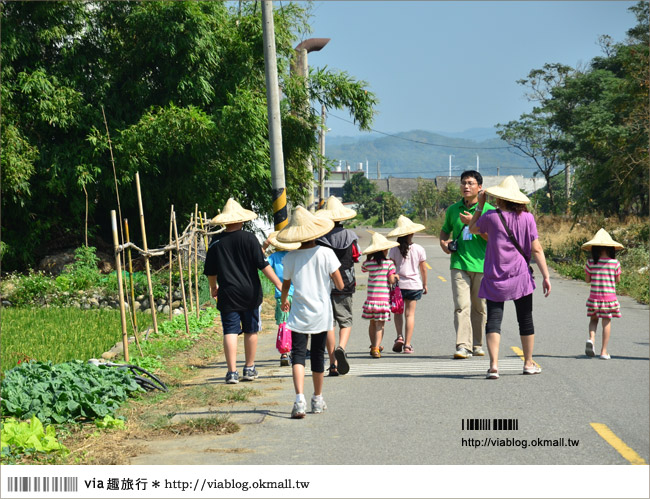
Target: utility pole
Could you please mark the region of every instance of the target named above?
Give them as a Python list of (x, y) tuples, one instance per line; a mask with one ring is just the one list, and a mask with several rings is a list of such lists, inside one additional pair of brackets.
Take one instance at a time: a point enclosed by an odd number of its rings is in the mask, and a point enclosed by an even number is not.
[(277, 61), (274, 31), (273, 8), (272, 1), (264, 0), (262, 4), (262, 13), (265, 69), (270, 149), (271, 162), (272, 192), (275, 230), (280, 230), (288, 224), (286, 192), (282, 144), (281, 120), (279, 100), (279, 88), (277, 70)]
[(380, 167), (380, 162), (378, 159), (377, 164), (377, 179), (379, 179), (381, 178)]
[(570, 195), (571, 191), (570, 166), (567, 162), (565, 168), (565, 183), (566, 207), (566, 211), (567, 215), (570, 211)]
[(324, 179), (325, 175), (324, 170), (325, 144), (325, 136), (326, 126), (325, 122), (326, 118), (326, 110), (324, 105), (322, 105), (321, 112), (321, 118), (322, 122), (321, 125), (319, 138), (320, 146), (320, 153), (319, 178), (319, 206), (323, 203), (324, 199)]
[(454, 155), (449, 155), (449, 178), (451, 178), (452, 166), (452, 157), (454, 157)]
[(479, 156), (480, 155), (476, 154), (476, 160), (477, 158), (476, 167), (476, 171), (479, 172)]
[[(308, 63), (308, 53), (314, 51), (319, 51), (331, 40), (328, 38), (310, 38), (298, 44), (295, 48), (295, 58), (291, 65), (291, 71), (296, 73), (302, 77), (304, 82), (305, 88), (308, 89), (308, 78), (309, 74)], [(307, 168), (310, 173), (308, 201), (308, 209), (313, 212), (314, 210), (314, 176), (311, 155), (307, 159)], [(305, 108), (300, 111), (306, 114), (310, 112), (309, 107), (309, 102), (305, 102)]]

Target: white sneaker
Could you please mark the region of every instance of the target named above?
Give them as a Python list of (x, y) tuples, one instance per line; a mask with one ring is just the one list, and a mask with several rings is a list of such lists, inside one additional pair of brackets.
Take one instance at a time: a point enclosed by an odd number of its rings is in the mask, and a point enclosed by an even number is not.
[(311, 399), (311, 412), (315, 414), (317, 414), (321, 413), (328, 408), (322, 396), (318, 398), (314, 396)]
[(302, 401), (294, 403), (293, 408), (291, 414), (291, 418), (296, 419), (301, 419), (305, 417), (306, 413), (306, 402), (307, 401), (303, 400)]
[(475, 346), (473, 349), (473, 353), (472, 351), (473, 356), (485, 356), (485, 352), (481, 346)]
[(454, 355), (455, 360), (456, 359), (463, 359), (467, 358), (472, 357), (472, 353), (467, 349), (463, 347), (459, 347), (461, 348), (458, 348)]
[(585, 354), (589, 357), (593, 357), (595, 356), (594, 345), (592, 340), (587, 340), (585, 348)]

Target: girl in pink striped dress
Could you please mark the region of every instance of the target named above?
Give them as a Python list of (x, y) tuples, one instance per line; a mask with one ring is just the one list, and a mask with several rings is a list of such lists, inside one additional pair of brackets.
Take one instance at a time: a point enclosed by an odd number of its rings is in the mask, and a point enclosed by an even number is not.
[(383, 338), (384, 323), (390, 320), (391, 314), (389, 296), (390, 286), (399, 280), (394, 262), (386, 257), (389, 248), (397, 246), (397, 242), (388, 240), (379, 233), (374, 232), (371, 245), (362, 252), (367, 255), (367, 259), (362, 265), (362, 272), (369, 273), (367, 289), (367, 298), (363, 305), (362, 318), (370, 320), (369, 333), (371, 343), (370, 354), (373, 358), (380, 358), (381, 342)]
[(586, 304), (588, 310), (586, 314), (590, 317), (589, 328), (589, 338), (586, 343), (585, 352), (588, 357), (595, 357), (594, 346), (595, 337), (599, 319), (602, 321), (602, 344), (600, 358), (606, 360), (611, 358), (607, 349), (611, 331), (611, 318), (621, 318), (620, 305), (616, 296), (616, 283), (620, 282), (621, 268), (620, 263), (615, 257), (615, 250), (624, 248), (621, 244), (614, 241), (604, 229), (600, 229), (594, 238), (583, 245), (582, 249), (591, 250), (591, 257), (587, 262), (585, 268), (585, 281), (591, 284), (590, 294)]

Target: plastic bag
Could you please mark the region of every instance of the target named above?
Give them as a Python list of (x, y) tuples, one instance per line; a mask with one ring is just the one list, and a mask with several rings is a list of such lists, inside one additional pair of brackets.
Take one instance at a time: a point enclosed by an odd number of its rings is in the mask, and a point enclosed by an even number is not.
[(397, 284), (391, 287), (389, 297), (391, 312), (397, 314), (404, 314), (404, 303), (400, 288)]
[(292, 347), (292, 334), (287, 326), (285, 321), (279, 325), (278, 330), (276, 342), (276, 348), (281, 354), (285, 354), (290, 352)]

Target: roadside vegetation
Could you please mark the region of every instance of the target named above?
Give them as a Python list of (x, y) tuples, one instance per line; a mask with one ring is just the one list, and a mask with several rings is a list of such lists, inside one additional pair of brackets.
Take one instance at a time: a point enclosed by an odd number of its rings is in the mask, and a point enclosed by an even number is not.
[[(151, 390), (136, 380), (134, 371), (124, 367), (113, 367), (88, 363), (88, 359), (99, 358), (109, 349), (117, 352), (111, 363), (124, 364), (124, 356), (121, 350), (120, 311), (111, 309), (83, 310), (46, 297), (56, 296), (56, 289), (62, 282), (73, 283), (68, 289), (83, 291), (84, 286), (101, 286), (105, 279), (86, 255), (93, 253), (92, 249), (83, 248), (78, 251), (76, 262), (58, 277), (32, 273), (24, 276), (13, 275), (11, 281), (12, 299), (24, 297), (21, 306), (2, 307), (1, 440), (1, 462), (5, 464), (28, 463), (77, 464), (124, 464), (136, 448), (129, 443), (131, 439), (203, 432), (222, 434), (238, 431), (238, 426), (225, 417), (220, 417), (172, 423), (171, 417), (185, 407), (210, 405), (217, 408), (221, 405), (244, 402), (257, 393), (254, 389), (211, 384), (200, 380), (201, 370), (217, 361), (222, 353), (219, 329), (218, 312), (208, 292), (198, 319), (195, 313), (188, 314), (189, 334), (185, 327), (185, 317), (181, 314), (168, 321), (159, 313), (158, 335), (153, 332), (151, 314), (136, 313), (140, 347), (131, 339), (129, 346), (129, 364), (141, 367), (163, 383), (169, 391)], [(265, 277), (262, 281), (265, 293), (264, 318), (272, 318), (273, 285)]]

